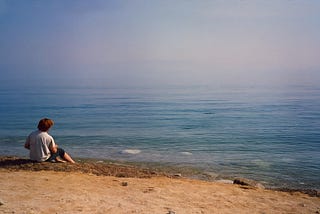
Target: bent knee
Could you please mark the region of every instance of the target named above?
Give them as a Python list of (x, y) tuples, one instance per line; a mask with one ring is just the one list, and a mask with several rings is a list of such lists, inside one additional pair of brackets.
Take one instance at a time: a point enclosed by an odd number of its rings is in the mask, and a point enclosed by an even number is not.
[(57, 153), (58, 153), (60, 157), (64, 157), (65, 153), (64, 149), (60, 148), (57, 149)]

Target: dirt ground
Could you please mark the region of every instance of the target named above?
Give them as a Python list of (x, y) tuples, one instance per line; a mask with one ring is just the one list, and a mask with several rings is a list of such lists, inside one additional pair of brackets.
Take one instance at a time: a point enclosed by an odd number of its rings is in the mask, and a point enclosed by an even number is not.
[(168, 213), (173, 214), (184, 213), (274, 213), (320, 213), (320, 198), (307, 195), (300, 192), (284, 192), (231, 184), (193, 180), (185, 178), (175, 178), (164, 173), (125, 165), (89, 162), (73, 164), (61, 163), (57, 164), (49, 163), (33, 163), (25, 159), (10, 157), (1, 157), (0, 162), (0, 213), (123, 213)]

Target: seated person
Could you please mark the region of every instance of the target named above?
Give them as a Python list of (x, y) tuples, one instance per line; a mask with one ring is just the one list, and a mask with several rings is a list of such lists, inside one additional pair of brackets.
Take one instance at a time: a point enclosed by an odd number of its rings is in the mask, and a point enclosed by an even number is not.
[(41, 162), (48, 161), (53, 162), (57, 161), (58, 162), (64, 162), (66, 161), (71, 163), (75, 163), (75, 162), (63, 149), (58, 147), (57, 144), (56, 145), (52, 136), (48, 134), (49, 129), (53, 126), (54, 122), (50, 119), (44, 118), (39, 121), (38, 126), (38, 130), (35, 131), (31, 133), (28, 137), (24, 146), (26, 149), (30, 150), (30, 159), (34, 161)]

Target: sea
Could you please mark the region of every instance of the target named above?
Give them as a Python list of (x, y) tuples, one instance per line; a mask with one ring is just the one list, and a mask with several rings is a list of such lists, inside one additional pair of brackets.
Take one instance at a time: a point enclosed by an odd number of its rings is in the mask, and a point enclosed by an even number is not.
[(147, 163), (167, 166), (196, 168), (208, 174), (221, 178), (242, 177), (258, 181), (268, 187), (277, 188), (320, 189), (320, 87), (303, 85), (279, 86), (223, 86), (190, 85), (186, 86), (146, 87), (65, 86), (61, 87), (2, 87), (0, 93), (0, 156), (10, 155), (28, 157), (28, 151), (22, 147), (29, 133), (36, 129), (39, 120), (45, 117), (53, 119), (55, 123), (50, 132), (59, 146), (63, 148), (75, 158), (92, 158), (98, 160), (109, 160), (139, 163)]

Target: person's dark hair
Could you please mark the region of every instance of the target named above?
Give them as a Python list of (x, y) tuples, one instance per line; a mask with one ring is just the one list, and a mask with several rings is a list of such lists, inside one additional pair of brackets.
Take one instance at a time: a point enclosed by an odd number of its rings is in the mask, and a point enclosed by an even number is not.
[(41, 131), (45, 132), (49, 130), (53, 125), (54, 124), (53, 120), (46, 118), (44, 118), (40, 120), (38, 124), (38, 129)]

